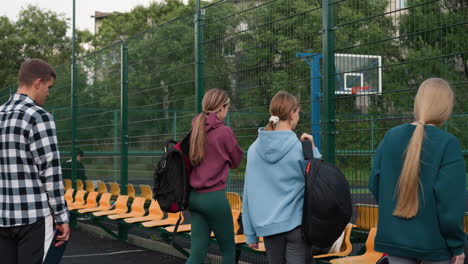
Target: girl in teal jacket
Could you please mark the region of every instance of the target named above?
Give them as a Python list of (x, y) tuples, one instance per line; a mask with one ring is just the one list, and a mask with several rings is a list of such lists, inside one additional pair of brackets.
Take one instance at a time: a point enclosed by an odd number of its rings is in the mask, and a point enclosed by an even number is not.
[(422, 82), (415, 98), (414, 107), (415, 122), (408, 124), (400, 125), (389, 130), (378, 148), (374, 161), (369, 187), (379, 204), (379, 215), (375, 249), (380, 252), (387, 253), (391, 264), (408, 263), (432, 263), (445, 264), (454, 263), (459, 264), (463, 263), (466, 236), (463, 230), (463, 218), (466, 200), (465, 191), (466, 186), (465, 181), (466, 174), (465, 161), (459, 143), (454, 136), (438, 128), (447, 121), (452, 111), (454, 100), (454, 94), (448, 83), (441, 79), (433, 78)]

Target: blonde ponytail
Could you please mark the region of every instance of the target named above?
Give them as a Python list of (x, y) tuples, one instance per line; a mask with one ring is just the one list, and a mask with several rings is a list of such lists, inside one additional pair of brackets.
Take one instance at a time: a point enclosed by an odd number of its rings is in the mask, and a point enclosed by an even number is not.
[(420, 159), (425, 127), (421, 122), (416, 128), (409, 143), (406, 154), (402, 170), (397, 184), (398, 202), (393, 214), (395, 216), (406, 218), (410, 218), (415, 217), (418, 211), (419, 207), (418, 187), (420, 183)]
[(205, 122), (209, 114), (216, 114), (220, 111), (222, 107), (230, 103), (230, 99), (225, 91), (218, 89), (209, 89), (205, 94), (203, 98), (202, 104), (203, 112), (198, 115), (195, 119), (192, 126), (192, 130), (190, 138), (190, 147), (189, 158), (192, 166), (196, 166), (200, 164), (203, 160), (205, 156), (206, 134)]
[(417, 125), (408, 145), (403, 165), (396, 189), (397, 205), (392, 215), (408, 219), (416, 216), (419, 209), (419, 187), (421, 184), (421, 191), (423, 191), (420, 175), (421, 159), (421, 154), (425, 131), (425, 124), (439, 126), (447, 121), (452, 111), (454, 102), (454, 94), (450, 86), (445, 80), (437, 78), (431, 78), (424, 81), (419, 88), (414, 103), (414, 114)]
[(206, 137), (205, 125), (206, 117), (206, 113), (201, 113), (196, 117), (193, 125), (191, 134), (190, 139), (190, 149), (189, 156), (191, 164), (195, 166), (199, 165), (204, 158), (205, 151)]

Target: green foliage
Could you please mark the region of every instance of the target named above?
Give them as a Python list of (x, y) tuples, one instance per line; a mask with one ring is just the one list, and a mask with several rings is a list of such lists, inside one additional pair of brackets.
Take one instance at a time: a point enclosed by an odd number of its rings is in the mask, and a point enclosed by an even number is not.
[[(2, 88), (16, 82), (17, 72), (21, 63), (28, 58), (39, 58), (49, 62), (52, 65), (60, 65), (70, 60), (71, 48), (71, 39), (66, 34), (68, 27), (68, 19), (63, 16), (51, 11), (43, 10), (34, 5), (30, 5), (20, 11), (17, 22), (10, 21), (7, 17), (0, 17), (0, 87)], [(90, 31), (77, 31), (78, 40), (78, 44), (90, 41), (91, 35)], [(77, 54), (84, 53), (84, 47), (78, 45)]]
[(16, 81), (16, 71), (17, 57), (15, 53), (18, 49), (17, 43), (18, 43), (17, 37), (15, 33), (15, 26), (9, 21), (7, 17), (0, 17), (0, 64), (2, 66), (0, 70), (0, 87), (3, 87)]
[(95, 37), (93, 41), (93, 46), (97, 48), (102, 48), (118, 41), (126, 39), (132, 36), (153, 28), (166, 22), (177, 18), (193, 11), (194, 7), (193, 0), (190, 5), (184, 5), (182, 1), (178, 0), (168, 0), (163, 3), (154, 2), (149, 5), (149, 7), (137, 6), (131, 12), (122, 14), (113, 14), (106, 18)]

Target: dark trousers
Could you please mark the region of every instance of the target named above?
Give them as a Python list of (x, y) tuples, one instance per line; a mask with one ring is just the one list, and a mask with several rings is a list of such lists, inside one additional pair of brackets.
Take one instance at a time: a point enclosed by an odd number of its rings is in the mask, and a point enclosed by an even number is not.
[(288, 232), (278, 234), (270, 236), (265, 236), (264, 241), (268, 260), (269, 264), (296, 264), (315, 263), (311, 253), (311, 247), (303, 240), (301, 228), (300, 226)]
[(42, 264), (47, 253), (52, 244), (53, 238), (53, 221), (51, 216), (47, 216), (32, 224), (12, 227), (0, 227), (0, 263), (5, 264)]

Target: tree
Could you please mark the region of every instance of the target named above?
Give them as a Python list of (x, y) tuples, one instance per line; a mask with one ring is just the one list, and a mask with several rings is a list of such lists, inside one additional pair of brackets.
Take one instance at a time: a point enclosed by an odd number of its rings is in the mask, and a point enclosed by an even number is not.
[(468, 138), (466, 134), (466, 130), (462, 124), (466, 122), (466, 116), (459, 116), (455, 114), (465, 114), (468, 110), (468, 103), (466, 99), (468, 95), (467, 82), (468, 84), (468, 58), (467, 54), (468, 46), (467, 38), (468, 26), (466, 22), (466, 15), (468, 11), (468, 2), (464, 0), (450, 0), (430, 3), (420, 0), (409, 0), (407, 5), (417, 7), (409, 9), (408, 13), (401, 17), (400, 34), (407, 37), (400, 39), (405, 51), (406, 71), (412, 74), (405, 81), (406, 86), (417, 88), (422, 81), (430, 77), (440, 77), (448, 80), (455, 92), (456, 96), (454, 115), (448, 123), (448, 131), (456, 136), (465, 150), (468, 145)]
[(4, 87), (15, 82), (16, 78), (17, 68), (15, 67), (17, 64), (17, 58), (16, 54), (18, 49), (18, 40), (17, 36), (15, 32), (15, 26), (11, 23), (7, 17), (0, 17), (0, 65), (3, 65), (0, 69), (0, 88)]
[[(36, 6), (30, 5), (20, 11), (18, 21), (14, 22), (10, 21), (7, 17), (0, 17), (0, 66), (0, 88), (16, 83), (17, 72), (21, 63), (28, 58), (39, 58), (45, 60), (54, 66), (58, 66), (70, 61), (71, 55), (71, 39), (66, 34), (69, 27), (67, 18), (54, 12), (40, 9)], [(81, 43), (90, 42), (92, 34), (86, 30), (84, 31), (77, 31), (77, 55), (83, 54), (85, 50)]]
[(69, 60), (70, 54), (70, 38), (65, 35), (68, 27), (67, 20), (62, 16), (52, 12), (43, 11), (37, 7), (31, 5), (22, 10), (19, 15), (19, 20), (15, 23), (16, 31), (21, 41), (19, 47), (19, 51), (23, 60), (27, 58), (42, 58), (47, 61), (52, 65), (59, 65)]
[(193, 11), (194, 7), (194, 1), (190, 1), (189, 5), (185, 5), (181, 0), (168, 0), (161, 3), (153, 2), (147, 7), (141, 6), (137, 6), (128, 13), (120, 14), (113, 14), (105, 18), (93, 41), (93, 46), (98, 49), (110, 45), (115, 42), (123, 40), (146, 31), (171, 20), (182, 16)]

